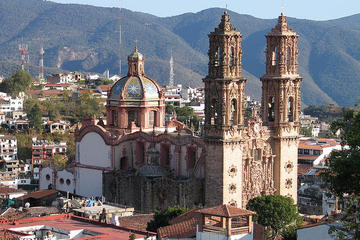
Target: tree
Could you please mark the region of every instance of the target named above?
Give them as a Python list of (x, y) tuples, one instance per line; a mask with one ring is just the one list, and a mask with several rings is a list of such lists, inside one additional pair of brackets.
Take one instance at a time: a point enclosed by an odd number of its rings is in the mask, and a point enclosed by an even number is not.
[(360, 239), (360, 167), (360, 111), (349, 110), (343, 118), (333, 122), (331, 126), (334, 133), (340, 129), (342, 132), (341, 142), (342, 146), (348, 146), (347, 148), (343, 148), (342, 151), (333, 151), (326, 162), (328, 168), (323, 171), (322, 176), (327, 188), (345, 202), (345, 208), (342, 220), (342, 225), (336, 227), (332, 227), (330, 232), (335, 233), (338, 239), (343, 239), (351, 237), (353, 239)]
[(6, 79), (0, 84), (0, 88), (5, 92), (8, 93), (13, 96), (18, 96), (19, 92), (24, 92), (31, 86), (32, 80), (32, 79), (29, 73), (28, 73), (23, 70), (18, 70), (13, 73), (11, 77)]
[(178, 120), (184, 123), (189, 127), (194, 127), (195, 130), (198, 130), (199, 121), (198, 116), (194, 114), (194, 110), (190, 107), (186, 106), (182, 107), (175, 107), (176, 114), (177, 116), (177, 120)]
[(306, 137), (312, 137), (312, 127), (301, 127), (300, 130), (300, 135), (302, 135)]
[(297, 211), (297, 207), (294, 203), (293, 198), (286, 197), (279, 195), (267, 195), (265, 196), (261, 196), (250, 200), (247, 206), (247, 209), (254, 211), (257, 213), (254, 217), (254, 221), (266, 227), (266, 233), (271, 239), (280, 235), (289, 235), (288, 231), (291, 229), (295, 230), (295, 228), (291, 228), (291, 226), (296, 226), (302, 223), (302, 219)]
[(30, 111), (27, 111), (27, 116), (31, 125), (38, 131), (40, 131), (42, 127), (42, 112), (40, 108), (38, 103), (36, 103), (31, 107)]
[(147, 231), (157, 232), (157, 229), (161, 227), (169, 225), (169, 221), (189, 210), (186, 208), (182, 208), (179, 206), (176, 207), (168, 207), (167, 209), (163, 211), (155, 210), (155, 212), (154, 219), (149, 222), (148, 223), (147, 227)]

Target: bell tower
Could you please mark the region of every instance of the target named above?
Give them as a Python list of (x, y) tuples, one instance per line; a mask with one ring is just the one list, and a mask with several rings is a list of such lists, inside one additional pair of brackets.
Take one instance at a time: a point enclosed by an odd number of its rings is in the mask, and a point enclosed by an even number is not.
[(298, 148), (299, 126), (299, 120), (301, 104), (301, 96), (300, 87), (302, 79), (298, 73), (298, 56), (299, 52), (297, 46), (298, 36), (289, 26), (283, 13), (279, 16), (277, 25), (266, 36), (267, 41), (266, 56), (266, 74), (261, 78), (262, 86), (262, 116), (264, 124), (270, 128), (273, 140), (273, 151), (276, 156), (274, 167), (274, 184), (278, 194), (290, 197), (296, 202), (297, 198), (297, 160)]
[(241, 202), (241, 175), (238, 170), (241, 169), (241, 136), (244, 125), (244, 92), (246, 79), (242, 75), (242, 66), (241, 62), (242, 50), (241, 45), (242, 35), (233, 26), (230, 21), (229, 14), (225, 11), (217, 28), (208, 35), (209, 39), (209, 49), (208, 53), (209, 59), (208, 70), (208, 74), (203, 80), (205, 84), (205, 123), (204, 127), (205, 141), (207, 145), (207, 153), (205, 181), (205, 202), (207, 206), (212, 206), (220, 204), (228, 203), (236, 205)]

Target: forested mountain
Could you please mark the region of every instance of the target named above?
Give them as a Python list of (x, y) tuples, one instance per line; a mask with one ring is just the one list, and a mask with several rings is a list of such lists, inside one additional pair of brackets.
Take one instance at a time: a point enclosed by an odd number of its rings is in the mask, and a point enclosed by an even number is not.
[[(120, 12), (118, 8), (104, 8), (85, 5), (61, 4), (39, 0), (0, 0), (0, 73), (7, 74), (21, 61), (17, 46), (22, 40), (29, 45), (31, 65), (37, 65), (39, 60), (39, 48), (42, 43), (46, 52), (44, 58), (46, 67), (93, 72), (104, 72), (107, 67), (113, 75), (119, 72), (119, 56), (121, 52), (122, 72), (123, 76), (127, 71), (127, 56), (133, 51), (136, 39), (140, 51), (146, 56), (146, 74), (164, 85), (168, 82), (170, 53), (172, 52), (175, 62), (175, 82), (188, 86), (202, 86), (202, 78), (207, 74), (207, 57), (208, 43), (207, 34), (217, 26), (224, 9), (213, 8), (196, 13), (188, 13), (172, 17), (161, 18), (148, 14), (130, 11), (125, 9), (121, 10), (122, 32), (122, 47), (120, 52), (119, 30)], [(300, 72), (303, 78), (303, 100), (306, 105), (314, 104), (318, 105), (328, 103), (351, 106), (355, 103), (360, 92), (360, 14), (329, 21), (314, 21), (288, 18), (289, 23), (294, 31), (300, 35), (299, 43), (300, 53)], [(248, 79), (246, 93), (259, 98), (261, 92), (259, 77), (264, 74), (265, 51), (265, 35), (276, 23), (276, 19), (265, 20), (229, 11), (232, 23), (243, 34), (243, 64), (245, 75)]]

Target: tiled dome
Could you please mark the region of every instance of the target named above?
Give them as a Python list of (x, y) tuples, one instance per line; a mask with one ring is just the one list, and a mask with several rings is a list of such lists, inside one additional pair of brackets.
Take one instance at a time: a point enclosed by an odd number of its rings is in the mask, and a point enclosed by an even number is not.
[(125, 99), (131, 100), (136, 99), (140, 100), (155, 99), (160, 99), (160, 88), (157, 83), (153, 80), (145, 76), (127, 76), (117, 81), (112, 88), (110, 92), (109, 100), (127, 100)]
[(157, 100), (161, 98), (161, 88), (156, 82), (145, 75), (144, 67), (144, 63), (145, 57), (135, 48), (134, 52), (128, 56), (129, 67), (129, 71), (127, 76), (117, 81), (113, 86), (110, 92), (109, 100), (119, 101), (120, 100)]

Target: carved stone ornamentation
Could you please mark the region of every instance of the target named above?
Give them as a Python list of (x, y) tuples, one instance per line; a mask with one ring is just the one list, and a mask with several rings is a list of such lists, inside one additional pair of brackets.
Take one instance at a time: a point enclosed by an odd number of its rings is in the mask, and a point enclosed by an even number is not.
[(285, 165), (284, 167), (286, 172), (289, 173), (292, 171), (294, 166), (292, 162), (290, 161), (288, 161)]
[(229, 193), (231, 194), (236, 193), (236, 184), (232, 183), (233, 184), (229, 184)]
[(232, 177), (236, 176), (238, 171), (236, 166), (235, 165), (231, 165), (229, 168), (228, 173), (230, 177)]
[(290, 188), (292, 187), (292, 179), (288, 178), (287, 180), (286, 178), (285, 184), (285, 188), (289, 189)]

